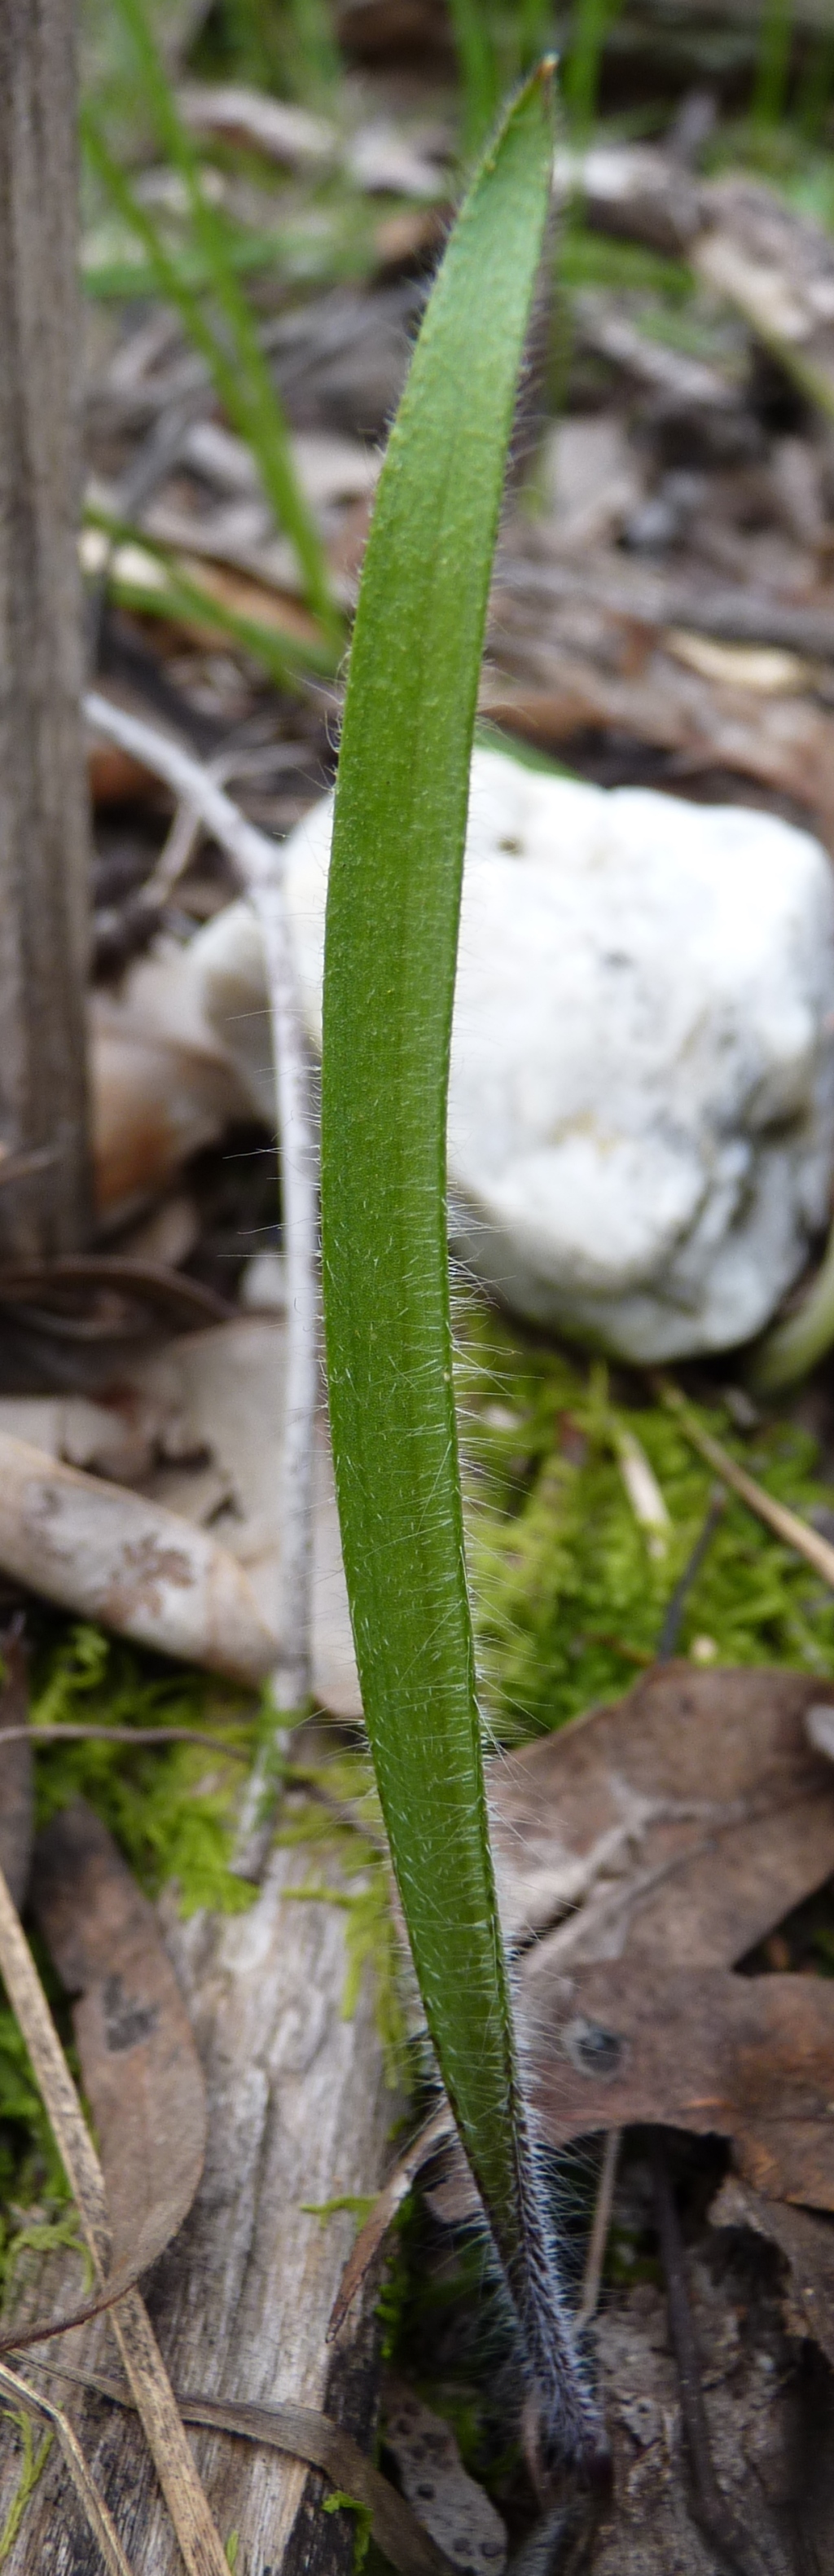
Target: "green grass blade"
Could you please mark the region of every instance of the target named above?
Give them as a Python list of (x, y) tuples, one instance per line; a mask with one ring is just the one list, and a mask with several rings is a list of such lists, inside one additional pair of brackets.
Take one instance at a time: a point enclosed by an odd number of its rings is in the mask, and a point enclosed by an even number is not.
[(279, 522), (292, 540), (305, 581), (307, 602), (335, 638), (341, 629), (321, 539), (296, 475), (285, 420), (258, 339), (254, 318), (238, 283), (222, 216), (205, 196), (197, 151), (182, 121), (140, 0), (116, 0), (120, 15), (129, 29), (159, 140), (187, 190), (195, 241), (210, 273), (213, 296), (229, 337), (227, 350), (206, 322), (196, 297), (186, 289), (176, 265), (167, 258), (157, 228), (108, 152), (93, 114), (88, 108), (83, 129), (99, 171), (119, 209), (140, 236), (162, 282), (163, 269), (167, 280), (163, 291), (176, 304), (195, 343), (207, 357), (226, 409), (256, 457), (264, 487)]
[(752, 109), (753, 128), (765, 133), (777, 126), (785, 111), (785, 95), (789, 76), (794, 17), (793, 0), (764, 0)]
[[(121, 603), (151, 615), (181, 617), (187, 623), (198, 624), (233, 642), (259, 664), (281, 689), (296, 689), (311, 672), (324, 676), (333, 674), (333, 656), (328, 647), (287, 633), (286, 640), (278, 629), (227, 605), (178, 562), (172, 550), (130, 522), (98, 506), (88, 505), (84, 513), (85, 525), (100, 529), (111, 541), (112, 556), (106, 571), (109, 593)], [(159, 567), (164, 579), (158, 584), (125, 576), (118, 559), (118, 549), (134, 546)]]
[(563, 84), (565, 101), (572, 123), (580, 136), (587, 133), (595, 117), (602, 59), (609, 30), (622, 5), (622, 0), (576, 0), (565, 63)]
[(324, 1298), (332, 1429), (343, 1548), (368, 1733), (429, 2033), (521, 2316), (547, 2431), (577, 2450), (594, 2438), (592, 2410), (577, 2376), (547, 2252), (519, 2078), (489, 1843), (464, 1550), (453, 1387), (445, 1197), (445, 1128), (450, 1034), (470, 760), (489, 580), (519, 365), (548, 209), (552, 147), (550, 79), (544, 70), (517, 97), (463, 207), (431, 297), (383, 470), (361, 587), (345, 707), (327, 913), (322, 1076), (322, 1197)]
[(449, 0), (449, 11), (463, 94), (463, 150), (466, 157), (480, 150), (495, 118), (501, 91), (501, 72), (495, 41), (481, 0)]

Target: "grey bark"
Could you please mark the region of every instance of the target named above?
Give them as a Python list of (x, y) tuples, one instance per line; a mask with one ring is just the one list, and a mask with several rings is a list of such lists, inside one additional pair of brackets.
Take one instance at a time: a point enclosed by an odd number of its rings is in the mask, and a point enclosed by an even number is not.
[(76, 253), (74, 0), (0, 0), (0, 1028), (0, 1146), (26, 1159), (18, 1177), (0, 1175), (0, 1251), (28, 1258), (76, 1248), (84, 1238), (89, 1214), (84, 1018), (88, 835), (81, 710), (82, 610), (78, 561), (80, 321)]

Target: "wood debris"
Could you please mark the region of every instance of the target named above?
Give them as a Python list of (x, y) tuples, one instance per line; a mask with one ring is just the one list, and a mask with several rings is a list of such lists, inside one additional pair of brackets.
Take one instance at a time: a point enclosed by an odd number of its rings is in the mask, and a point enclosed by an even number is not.
[(159, 1650), (184, 1657), (253, 1686), (265, 1677), (275, 1659), (276, 1638), (262, 1619), (244, 1571), (210, 1534), (135, 1494), (55, 1460), (8, 1434), (0, 1434), (0, 1564), (18, 1580), (54, 1601)]

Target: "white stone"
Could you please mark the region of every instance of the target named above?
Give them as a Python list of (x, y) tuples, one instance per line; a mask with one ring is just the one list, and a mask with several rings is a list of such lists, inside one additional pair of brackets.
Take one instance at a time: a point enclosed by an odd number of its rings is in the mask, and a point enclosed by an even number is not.
[[(473, 759), (451, 1065), (448, 1140), (452, 1246), (495, 1296), (534, 1322), (573, 1331), (633, 1360), (652, 1361), (736, 1345), (760, 1330), (805, 1262), (810, 1237), (826, 1225), (834, 1150), (834, 886), (827, 856), (814, 838), (765, 813), (738, 808), (699, 808), (641, 788), (608, 791), (536, 771), (504, 753), (478, 749)], [(326, 798), (299, 824), (286, 845), (287, 892), (308, 1028), (320, 1044), (324, 912), (333, 802)]]

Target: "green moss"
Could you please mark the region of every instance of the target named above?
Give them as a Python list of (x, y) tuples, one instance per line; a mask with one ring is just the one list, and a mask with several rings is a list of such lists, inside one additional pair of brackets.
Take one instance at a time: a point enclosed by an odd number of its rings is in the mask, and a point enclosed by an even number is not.
[[(235, 1793), (240, 1787), (241, 1765), (224, 1751), (186, 1745), (129, 1748), (93, 1742), (44, 1747), (36, 1758), (37, 1821), (40, 1825), (79, 1794), (88, 1799), (114, 1835), (141, 1884), (153, 1895), (165, 1883), (174, 1881), (184, 1916), (203, 1906), (226, 1912), (239, 1911), (252, 1901), (252, 1890), (231, 1872)], [(236, 1741), (255, 1743), (257, 1712), (255, 1701), (192, 1669), (175, 1665), (89, 1626), (51, 1620), (43, 1621), (33, 1674), (32, 1723), (41, 1724), (171, 1725), (209, 1729), (239, 1721), (245, 1731)]]
[(0, 2002), (0, 2293), (4, 2294), (20, 2244), (19, 2208), (28, 2209), (34, 2201), (44, 2202), (52, 2210), (60, 2210), (69, 2200), (68, 2186), (43, 2105), (33, 2077), (28, 2052), (13, 2013), (8, 2006)]
[[(241, 1766), (224, 1751), (196, 1745), (145, 1747), (70, 1742), (36, 1751), (36, 1821), (39, 1826), (80, 1794), (106, 1822), (140, 1882), (150, 1894), (174, 1881), (184, 1915), (204, 1905), (228, 1913), (250, 1905), (254, 1891), (231, 1872), (235, 1792), (240, 1790)], [(94, 1628), (38, 1612), (33, 1658), (31, 1712), (34, 1729), (44, 1724), (178, 1725), (204, 1729), (238, 1722), (254, 1747), (258, 1715), (256, 1703), (195, 1671), (175, 1666)], [(0, 2298), (6, 2295), (23, 2248), (40, 2255), (77, 2240), (68, 2187), (20, 2031), (12, 2011), (0, 2001)], [(47, 1960), (38, 1960), (72, 2062), (74, 2056), (69, 2020)]]
[[(613, 1401), (605, 1368), (518, 1341), (496, 1316), (468, 1309), (459, 1365), (464, 1447), (469, 1461), (469, 1542), (477, 1633), (490, 1720), (502, 1741), (556, 1726), (594, 1701), (621, 1693), (655, 1654), (666, 1606), (703, 1526), (714, 1484), (710, 1471), (691, 1451), (678, 1424), (661, 1406)], [(686, 1605), (678, 1651), (686, 1655), (696, 1639), (706, 1640), (717, 1662), (792, 1666), (834, 1678), (834, 1598), (807, 1566), (731, 1497)], [(819, 1479), (815, 1441), (789, 1421), (771, 1420), (740, 1442), (721, 1403), (693, 1410), (770, 1491), (805, 1514), (834, 1495)], [(653, 1558), (624, 1488), (616, 1441), (623, 1427), (637, 1435), (660, 1485), (672, 1520), (669, 1544), (663, 1560)]]

